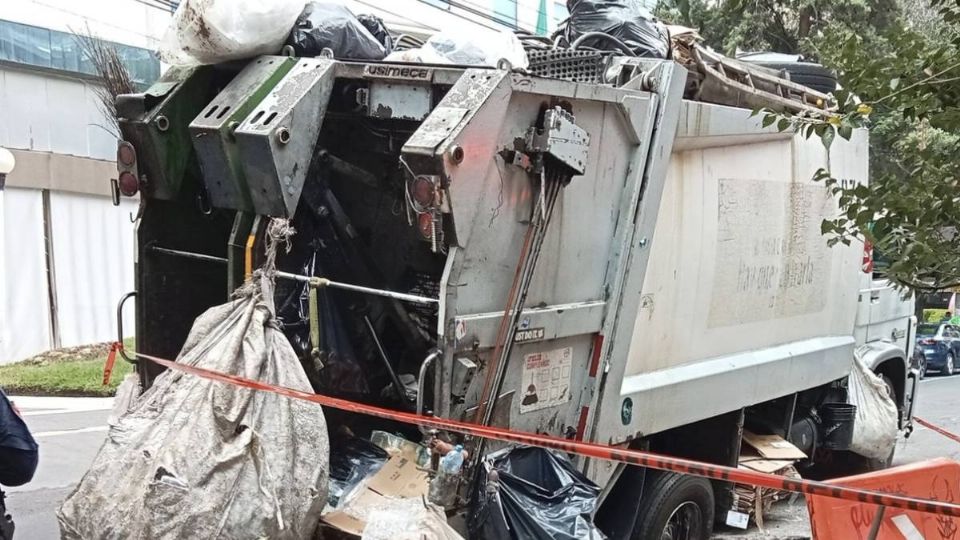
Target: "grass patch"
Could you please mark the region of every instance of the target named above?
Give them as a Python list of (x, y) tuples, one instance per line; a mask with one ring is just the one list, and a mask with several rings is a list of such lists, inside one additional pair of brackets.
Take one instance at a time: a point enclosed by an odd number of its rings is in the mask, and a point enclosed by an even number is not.
[[(0, 385), (7, 394), (34, 395), (83, 396), (112, 396), (125, 376), (133, 370), (133, 366), (117, 355), (109, 386), (102, 386), (103, 371), (109, 347), (95, 346), (76, 349), (76, 353), (69, 350), (52, 351), (21, 362), (0, 366)], [(125, 341), (126, 350), (134, 350), (134, 343), (131, 338)]]

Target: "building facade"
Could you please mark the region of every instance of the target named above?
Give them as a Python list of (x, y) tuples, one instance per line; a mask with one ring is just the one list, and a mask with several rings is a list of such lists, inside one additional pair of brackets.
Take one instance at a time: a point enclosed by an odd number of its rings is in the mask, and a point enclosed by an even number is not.
[(0, 146), (12, 151), (17, 164), (0, 191), (0, 364), (20, 360), (45, 350), (111, 340), (116, 337), (115, 304), (122, 293), (133, 289), (133, 226), (129, 217), (136, 212), (137, 201), (124, 201), (119, 209), (111, 205), (109, 179), (115, 176), (116, 131), (99, 104), (93, 66), (83, 55), (73, 33), (88, 33), (113, 44), (137, 83), (147, 85), (159, 76), (161, 65), (152, 53), (171, 16), (171, 6), (152, 0), (99, 0), (90, 3), (67, 0), (7, 0), (0, 3)]

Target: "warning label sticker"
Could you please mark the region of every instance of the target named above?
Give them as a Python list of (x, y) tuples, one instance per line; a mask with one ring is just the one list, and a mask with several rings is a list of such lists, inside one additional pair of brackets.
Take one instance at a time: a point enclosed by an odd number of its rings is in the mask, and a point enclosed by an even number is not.
[(571, 397), (570, 389), (572, 354), (572, 348), (568, 347), (562, 349), (530, 354), (524, 357), (521, 392), (523, 396), (520, 407), (520, 413), (526, 413), (558, 405), (569, 401)]

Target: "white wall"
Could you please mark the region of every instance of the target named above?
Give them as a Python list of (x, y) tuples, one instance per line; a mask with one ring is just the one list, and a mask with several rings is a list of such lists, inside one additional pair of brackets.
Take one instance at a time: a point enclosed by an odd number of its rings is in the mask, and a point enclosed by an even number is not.
[[(122, 295), (134, 289), (133, 258), (134, 249), (133, 226), (129, 216), (136, 213), (137, 203), (130, 199), (124, 199), (119, 207), (114, 207), (109, 199), (95, 196), (53, 192), (50, 201), (50, 207), (60, 345), (66, 347), (115, 340), (116, 333), (115, 306)], [(124, 329), (129, 336), (134, 328), (133, 303), (124, 312)]]
[[(126, 198), (118, 209), (107, 198), (71, 193), (51, 192), (50, 209), (57, 310), (60, 345), (66, 347), (114, 340), (116, 336), (115, 306), (120, 296), (134, 289), (133, 262), (133, 227), (129, 218), (136, 210), (137, 203)], [(0, 364), (24, 359), (55, 346), (52, 333), (44, 231), (42, 193), (38, 190), (9, 187), (0, 192)], [(132, 334), (134, 319), (132, 305), (124, 313), (124, 327), (128, 335)]]
[(8, 188), (0, 193), (0, 363), (23, 359), (48, 349), (51, 345), (49, 304), (44, 245), (41, 191)]
[[(50, 192), (50, 221), (60, 346), (69, 346), (113, 340), (116, 336), (115, 307), (120, 295), (133, 289), (133, 226), (128, 217), (136, 211), (136, 202), (125, 200), (119, 209), (112, 206), (108, 198), (65, 192)], [(101, 111), (94, 84), (84, 79), (23, 67), (0, 67), (0, 146), (111, 161), (115, 158), (116, 138), (110, 123)], [(55, 346), (52, 328), (41, 190), (8, 187), (0, 193), (0, 363), (21, 360)], [(172, 14), (131, 0), (0, 0), (0, 19), (66, 32), (90, 32), (101, 39), (149, 49), (156, 48)], [(133, 312), (128, 307), (125, 324), (129, 335), (133, 329)]]

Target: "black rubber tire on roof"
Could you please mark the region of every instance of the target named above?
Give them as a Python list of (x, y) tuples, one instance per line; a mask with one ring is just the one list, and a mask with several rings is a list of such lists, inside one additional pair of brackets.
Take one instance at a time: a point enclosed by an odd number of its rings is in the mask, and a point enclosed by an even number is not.
[(715, 503), (712, 485), (709, 480), (698, 477), (647, 469), (640, 506), (633, 534), (633, 540), (660, 540), (665, 537), (664, 532), (671, 518), (683, 518), (685, 513), (696, 515), (696, 519), (686, 519), (691, 529), (688, 536), (680, 535), (665, 536), (686, 540), (707, 540), (711, 537), (714, 521)]
[(773, 62), (757, 61), (751, 63), (768, 68), (778, 70), (784, 70), (788, 72), (792, 81), (817, 91), (824, 93), (829, 93), (835, 91), (837, 87), (837, 79), (835, 74), (831, 70), (820, 64), (807, 62)]

